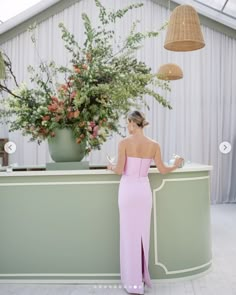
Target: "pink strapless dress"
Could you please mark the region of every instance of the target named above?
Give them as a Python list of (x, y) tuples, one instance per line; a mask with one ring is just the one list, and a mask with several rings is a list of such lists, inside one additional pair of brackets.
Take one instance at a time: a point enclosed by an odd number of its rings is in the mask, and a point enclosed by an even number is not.
[(148, 176), (148, 172), (152, 159), (133, 157), (127, 157), (123, 174), (120, 182), (118, 200), (120, 224), (120, 267), (121, 281), (124, 288), (130, 293), (144, 294), (144, 283), (151, 288), (152, 286), (148, 268), (150, 231), (150, 227), (152, 204), (152, 194)]

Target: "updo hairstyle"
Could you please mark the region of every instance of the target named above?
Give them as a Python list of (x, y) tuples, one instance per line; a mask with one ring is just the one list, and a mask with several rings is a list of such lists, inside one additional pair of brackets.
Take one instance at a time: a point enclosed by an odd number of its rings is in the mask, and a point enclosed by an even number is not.
[(142, 128), (148, 125), (149, 123), (150, 122), (146, 121), (144, 113), (141, 112), (136, 110), (137, 111), (134, 111), (128, 114), (128, 121), (130, 122), (132, 121), (137, 124), (137, 126), (141, 127)]

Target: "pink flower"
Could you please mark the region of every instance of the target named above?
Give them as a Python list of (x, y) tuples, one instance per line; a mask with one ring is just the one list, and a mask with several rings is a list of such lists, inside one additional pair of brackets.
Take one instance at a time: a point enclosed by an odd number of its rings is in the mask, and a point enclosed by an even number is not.
[(92, 128), (96, 125), (94, 121), (92, 121), (91, 120), (90, 125)]
[(70, 119), (74, 118), (74, 112), (68, 112), (67, 114), (67, 118)]
[(49, 105), (48, 106), (48, 110), (52, 112), (56, 112), (58, 108), (58, 105), (54, 103), (53, 103)]
[(68, 84), (62, 84), (61, 87), (62, 90), (68, 90)]
[(79, 116), (80, 112), (81, 111), (77, 110), (74, 112), (74, 118), (77, 118)]
[(96, 137), (97, 137), (98, 133), (99, 127), (97, 124), (93, 129), (93, 136)]
[(62, 116), (58, 115), (56, 115), (55, 120), (57, 122), (59, 122), (62, 118)]
[(72, 87), (73, 86), (73, 82), (75, 81), (72, 80), (68, 82), (67, 83), (68, 87)]
[(50, 120), (50, 116), (47, 115), (42, 117), (43, 121), (49, 121)]
[(54, 96), (51, 96), (51, 98), (54, 103), (58, 103), (58, 98)]
[(74, 99), (77, 93), (75, 92), (77, 91), (73, 91), (70, 96), (71, 99)]

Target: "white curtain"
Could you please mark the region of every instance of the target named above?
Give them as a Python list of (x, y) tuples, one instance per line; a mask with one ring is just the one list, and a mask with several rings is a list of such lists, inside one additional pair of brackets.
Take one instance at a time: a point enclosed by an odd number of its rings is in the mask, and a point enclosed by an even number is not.
[[(174, 110), (169, 110), (164, 108), (150, 98), (146, 98), (150, 106), (150, 111), (144, 110), (151, 125), (146, 128), (146, 134), (159, 142), (162, 148), (163, 160), (167, 162), (174, 153), (180, 154), (187, 161), (198, 163), (213, 165), (213, 170), (211, 174), (211, 199), (213, 203), (236, 202), (236, 93), (236, 40), (224, 34), (203, 26), (202, 28), (206, 45), (203, 49), (191, 52), (170, 52), (163, 48), (165, 32), (162, 32), (158, 38), (146, 41), (144, 47), (137, 54), (137, 58), (142, 60), (152, 67), (153, 72), (157, 72), (160, 65), (169, 62), (176, 63), (183, 69), (184, 79), (171, 82), (171, 93), (163, 93), (171, 102)], [(37, 34), (39, 55), (44, 59), (53, 60), (64, 65), (68, 60), (57, 24), (62, 21), (73, 32), (81, 43), (83, 39), (83, 28), (80, 14), (85, 11), (92, 19), (94, 24), (99, 23), (93, 0), (83, 0), (39, 24)], [(116, 37), (127, 35), (127, 30), (135, 19), (141, 19), (137, 30), (158, 30), (168, 18), (170, 13), (167, 9), (150, 0), (146, 0), (144, 6), (140, 9), (129, 12), (122, 22), (115, 25)], [(24, 32), (0, 45), (5, 50), (12, 60), (15, 72), (19, 81), (28, 81), (28, 76), (26, 69), (27, 65), (34, 65), (40, 62), (30, 40), (29, 32)], [(8, 137), (17, 144), (17, 152), (9, 157), (12, 164), (16, 162), (20, 165), (43, 165), (47, 162), (51, 161), (46, 142), (39, 146), (35, 143), (31, 143), (18, 132), (8, 134), (7, 130), (1, 127), (0, 137)], [(117, 153), (117, 143), (121, 138), (115, 134), (103, 147), (101, 151), (93, 151), (89, 157), (90, 163), (94, 165), (106, 165), (106, 152), (113, 154)], [(232, 150), (229, 154), (222, 154), (219, 150), (219, 145), (223, 141), (231, 142)], [(116, 9), (124, 6), (124, 1), (111, 0), (101, 2)], [(139, 1), (126, 0), (125, 5)]]

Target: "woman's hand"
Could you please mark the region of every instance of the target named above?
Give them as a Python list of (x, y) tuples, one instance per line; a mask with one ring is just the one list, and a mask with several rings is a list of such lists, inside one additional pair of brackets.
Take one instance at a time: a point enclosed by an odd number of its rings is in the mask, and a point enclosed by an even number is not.
[(174, 166), (176, 166), (178, 168), (182, 167), (182, 162), (183, 164), (184, 159), (180, 157), (179, 157), (175, 159)]
[(110, 163), (107, 167), (107, 169), (113, 171), (113, 167), (115, 167), (111, 164)]

